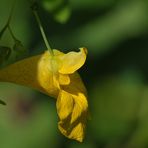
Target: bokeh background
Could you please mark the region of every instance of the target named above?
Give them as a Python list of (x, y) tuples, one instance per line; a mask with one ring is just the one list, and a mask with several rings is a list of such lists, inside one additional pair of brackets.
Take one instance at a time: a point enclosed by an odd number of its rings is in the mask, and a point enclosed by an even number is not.
[[(38, 0), (39, 4), (39, 13), (51, 45), (54, 48), (59, 49), (64, 52), (74, 50), (78, 51), (79, 47), (88, 47), (88, 56), (86, 64), (79, 71), (86, 86), (88, 91), (89, 98), (88, 98), (91, 115), (91, 120), (88, 121), (86, 135), (84, 142), (80, 143), (68, 139), (61, 135), (57, 128), (57, 122), (58, 120), (55, 105), (55, 100), (30, 88), (7, 83), (0, 83), (0, 98), (8, 104), (5, 106), (0, 105), (0, 148), (77, 148), (148, 148), (148, 14), (148, 0), (42, 0)], [(41, 53), (46, 49), (40, 34), (37, 24), (29, 7), (29, 3), (25, 0), (18, 0), (14, 12), (11, 24), (13, 31), (17, 37), (29, 51), (29, 56)], [(0, 0), (0, 30), (6, 24), (13, 1), (13, 0)], [(13, 41), (7, 31), (4, 36), (0, 41), (0, 45), (12, 46)]]

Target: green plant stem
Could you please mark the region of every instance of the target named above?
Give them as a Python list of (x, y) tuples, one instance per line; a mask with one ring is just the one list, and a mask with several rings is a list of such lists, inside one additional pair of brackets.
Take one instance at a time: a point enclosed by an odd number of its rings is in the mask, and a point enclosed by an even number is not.
[[(11, 8), (9, 16), (7, 21), (5, 25), (0, 33), (1, 34), (0, 37), (1, 38), (4, 33), (6, 29), (9, 29), (9, 27), (11, 19), (13, 14), (14, 8), (16, 4), (16, 1), (18, 0), (14, 0), (14, 2)], [(10, 31), (11, 30), (9, 30), (9, 31)], [(12, 32), (12, 34), (13, 34), (13, 33)], [(14, 38), (14, 35), (13, 36)]]
[(53, 54), (53, 52), (50, 46), (45, 33), (43, 27), (39, 16), (36, 10), (33, 10), (34, 15), (36, 19), (40, 29), (44, 42), (47, 48), (51, 54), (52, 56)]
[(17, 39), (14, 35), (10, 26), (11, 25), (8, 25), (8, 29), (15, 43), (17, 40)]

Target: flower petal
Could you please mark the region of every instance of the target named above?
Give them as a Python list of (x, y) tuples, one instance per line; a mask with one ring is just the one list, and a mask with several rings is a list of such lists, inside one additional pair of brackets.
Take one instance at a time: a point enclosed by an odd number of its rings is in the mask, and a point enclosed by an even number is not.
[(83, 115), (83, 113), (87, 112), (88, 106), (88, 105), (85, 95), (81, 93), (78, 93), (78, 95), (72, 95), (75, 103), (73, 109), (71, 117), (71, 124), (75, 122), (77, 119)]
[(60, 119), (60, 120), (64, 120), (66, 118), (71, 114), (73, 109), (74, 103), (72, 96), (70, 95), (66, 92), (62, 90), (61, 90), (58, 97), (56, 104), (58, 115)]
[(42, 55), (39, 55), (35, 56), (21, 60), (13, 64), (7, 66), (7, 67), (0, 69), (0, 81), (6, 82), (10, 82), (31, 87), (39, 89), (41, 88), (39, 83), (38, 80), (37, 76), (38, 70), (38, 65), (40, 61), (40, 60), (42, 57)]
[(49, 52), (47, 50), (46, 52), (40, 55), (35, 56), (24, 59), (19, 61), (4, 68), (0, 69), (0, 81), (6, 82), (10, 82), (34, 88), (50, 96), (57, 97), (59, 89), (59, 84), (58, 80), (53, 73), (53, 70), (51, 60), (51, 56)]
[(86, 98), (83, 93), (78, 93), (78, 95), (73, 95), (67, 92), (62, 90), (58, 98), (57, 103), (57, 110), (60, 120), (58, 125), (59, 129), (60, 130), (62, 134), (71, 139), (74, 139), (80, 141), (81, 143), (84, 137), (85, 126), (87, 118), (87, 110), (88, 106)]
[(81, 142), (83, 141), (85, 132), (85, 122), (81, 122), (81, 121), (74, 125), (70, 125), (72, 126), (70, 128), (69, 125), (64, 123), (61, 121), (58, 123), (58, 127), (62, 134), (70, 139), (73, 139), (78, 141)]
[(59, 56), (64, 55), (64, 53), (56, 49), (53, 49), (54, 56)]
[(59, 84), (62, 85), (68, 85), (70, 83), (70, 79), (68, 75), (60, 74), (59, 75)]
[(38, 64), (38, 68), (37, 75), (38, 81), (41, 86), (49, 96), (57, 97), (58, 96), (58, 92), (60, 88), (57, 75), (56, 70), (58, 66), (56, 62), (47, 50), (42, 56), (39, 63)]
[(80, 52), (70, 52), (60, 57), (61, 58), (61, 62), (62, 62), (60, 67), (59, 69), (59, 73), (64, 74), (71, 74), (75, 72), (77, 70), (85, 63), (87, 51), (86, 48), (80, 48)]
[(78, 92), (80, 92), (86, 96), (87, 98), (87, 92), (83, 82), (80, 76), (77, 72), (74, 73), (69, 75), (70, 80), (70, 84), (68, 85), (63, 85), (62, 87), (63, 89), (71, 94), (78, 94)]

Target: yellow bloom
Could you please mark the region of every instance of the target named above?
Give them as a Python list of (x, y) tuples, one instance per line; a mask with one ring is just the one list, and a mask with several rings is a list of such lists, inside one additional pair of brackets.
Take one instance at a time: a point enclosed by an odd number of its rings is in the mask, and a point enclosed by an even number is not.
[(85, 63), (86, 57), (87, 52), (85, 48), (80, 48), (80, 52), (70, 52), (65, 54), (57, 50), (53, 50), (54, 56), (51, 56), (47, 50), (45, 53), (22, 60), (6, 67), (0, 70), (0, 81), (6, 82), (10, 82), (30, 87), (34, 88), (52, 97), (56, 98), (56, 103), (57, 111), (59, 119), (58, 127), (62, 134), (71, 139), (74, 139), (82, 142), (84, 135), (85, 126), (87, 118), (88, 107), (86, 90), (81, 79), (79, 75), (76, 71)]

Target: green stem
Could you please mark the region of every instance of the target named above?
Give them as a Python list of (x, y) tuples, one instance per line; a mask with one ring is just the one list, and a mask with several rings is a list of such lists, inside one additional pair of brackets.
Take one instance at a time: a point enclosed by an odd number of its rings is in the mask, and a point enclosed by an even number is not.
[(9, 29), (9, 26), (13, 13), (16, 2), (16, 0), (15, 0), (11, 8), (9, 16), (7, 21), (5, 25), (0, 33), (0, 38), (1, 38), (7, 28)]
[(34, 15), (36, 19), (40, 29), (44, 42), (47, 48), (51, 54), (52, 56), (53, 54), (53, 52), (50, 46), (45, 33), (43, 27), (39, 16), (36, 10), (33, 10)]
[(15, 43), (17, 40), (17, 39), (14, 35), (10, 26), (11, 25), (8, 25), (8, 29)]

